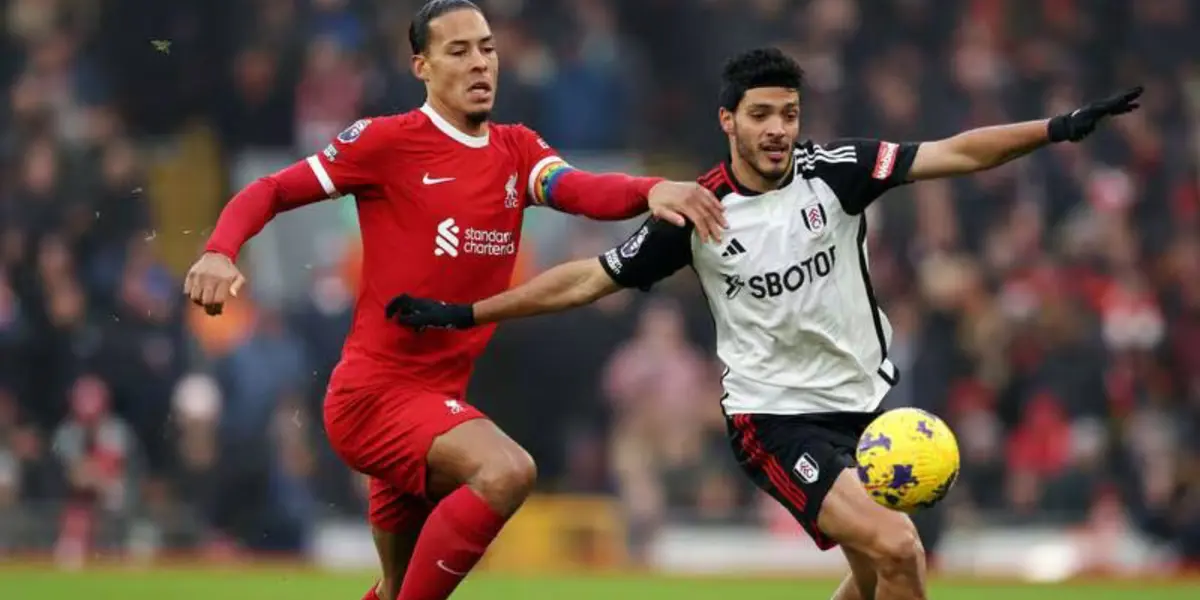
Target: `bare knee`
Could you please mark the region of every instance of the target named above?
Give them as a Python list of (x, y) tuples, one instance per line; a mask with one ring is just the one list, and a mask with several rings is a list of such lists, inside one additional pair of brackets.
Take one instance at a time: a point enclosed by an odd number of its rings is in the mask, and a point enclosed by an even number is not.
[(865, 550), (875, 564), (880, 575), (885, 577), (889, 574), (914, 569), (924, 555), (924, 549), (915, 526), (908, 517), (899, 513), (893, 513), (894, 518), (889, 518), (882, 522)]
[(536, 466), (531, 456), (520, 447), (513, 447), (490, 457), (481, 463), (479, 468), (467, 482), (468, 486), (481, 496), (491, 507), (506, 516), (513, 514), (530, 494), (535, 486), (537, 475)]

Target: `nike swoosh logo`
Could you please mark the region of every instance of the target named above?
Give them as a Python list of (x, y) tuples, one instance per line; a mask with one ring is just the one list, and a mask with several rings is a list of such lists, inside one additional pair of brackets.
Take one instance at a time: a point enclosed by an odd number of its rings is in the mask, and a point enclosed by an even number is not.
[(464, 577), (468, 574), (466, 572), (462, 572), (456, 571), (448, 567), (443, 560), (438, 560), (436, 563), (437, 567), (446, 572), (452, 575), (459, 577)]
[(425, 185), (433, 185), (446, 182), (452, 181), (456, 178), (451, 177), (445, 178), (431, 178), (427, 172), (422, 180)]

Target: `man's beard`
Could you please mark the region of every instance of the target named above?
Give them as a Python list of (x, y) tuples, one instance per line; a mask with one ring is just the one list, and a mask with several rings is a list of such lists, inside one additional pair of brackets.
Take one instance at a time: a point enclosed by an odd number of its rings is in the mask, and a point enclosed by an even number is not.
[(752, 169), (767, 181), (775, 182), (781, 180), (787, 173), (791, 165), (790, 161), (786, 162), (776, 171), (764, 171), (758, 167), (758, 152), (757, 145), (751, 145), (744, 142), (735, 129), (735, 136), (737, 149), (743, 161)]
[(473, 126), (480, 126), (489, 120), (491, 112), (490, 110), (485, 110), (483, 111), (469, 112), (464, 115), (468, 123)]

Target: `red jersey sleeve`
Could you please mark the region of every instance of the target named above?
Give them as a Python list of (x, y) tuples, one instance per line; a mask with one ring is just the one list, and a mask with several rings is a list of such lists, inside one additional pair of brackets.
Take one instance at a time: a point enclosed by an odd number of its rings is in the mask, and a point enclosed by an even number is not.
[(550, 182), (556, 175), (572, 167), (536, 132), (523, 126), (516, 126), (524, 162), (528, 169), (527, 177), (526, 206), (552, 206), (549, 201)]
[(331, 198), (353, 193), (358, 190), (379, 184), (382, 174), (379, 164), (381, 155), (391, 146), (385, 123), (377, 119), (364, 118), (357, 121), (343, 131), (321, 152), (309, 157), (307, 162), (326, 194)]
[(253, 182), (233, 197), (224, 207), (206, 246), (206, 251), (221, 253), (235, 260), (243, 245), (279, 213), (328, 198), (334, 198), (376, 185), (380, 179), (379, 156), (392, 145), (388, 143), (389, 136), (382, 121), (371, 127), (372, 119), (361, 119), (345, 130), (322, 152)]
[(616, 173), (595, 174), (575, 169), (558, 155), (554, 149), (532, 130), (519, 125), (518, 129), (526, 162), (531, 166), (528, 176), (527, 205), (546, 206), (566, 213), (579, 215), (598, 220), (624, 220), (646, 212), (649, 192), (662, 179), (637, 177)]

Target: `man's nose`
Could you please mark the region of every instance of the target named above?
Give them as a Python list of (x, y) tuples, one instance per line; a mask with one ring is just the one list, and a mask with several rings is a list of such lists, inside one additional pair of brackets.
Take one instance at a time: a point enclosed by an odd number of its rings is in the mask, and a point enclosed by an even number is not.
[(784, 120), (781, 116), (777, 118), (772, 118), (768, 120), (765, 134), (770, 137), (775, 138), (781, 138), (786, 136), (786, 130)]
[(487, 58), (482, 50), (476, 49), (471, 56), (471, 69), (477, 71), (487, 70), (488, 64)]

